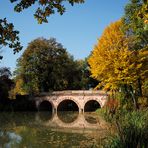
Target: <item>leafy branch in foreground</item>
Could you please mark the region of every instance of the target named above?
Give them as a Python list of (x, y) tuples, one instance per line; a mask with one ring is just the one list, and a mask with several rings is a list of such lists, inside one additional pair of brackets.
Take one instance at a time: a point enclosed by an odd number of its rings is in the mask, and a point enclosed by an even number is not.
[(56, 10), (59, 14), (61, 14), (62, 15), (65, 11), (66, 9), (63, 3), (66, 2), (70, 3), (72, 6), (76, 3), (84, 3), (84, 0), (20, 0), (22, 1), (14, 0), (9, 0), (13, 3), (14, 2), (18, 2), (14, 8), (14, 9), (16, 12), (20, 12), (23, 11), (23, 10), (28, 8), (35, 4), (37, 1), (38, 5), (38, 8), (37, 8), (35, 13), (34, 16), (37, 20), (39, 24), (46, 23), (48, 22), (47, 17), (50, 16), (50, 15), (55, 13)]
[[(22, 47), (19, 41), (19, 36), (18, 38), (19, 31), (15, 30), (14, 29), (14, 25), (12, 23), (8, 23), (8, 20), (7, 22), (6, 18), (2, 19), (0, 19), (0, 48), (2, 48), (4, 46), (9, 46), (9, 48), (12, 48), (14, 52), (14, 55), (17, 51), (18, 53), (22, 48)], [(2, 59), (2, 56), (0, 56), (0, 59)]]

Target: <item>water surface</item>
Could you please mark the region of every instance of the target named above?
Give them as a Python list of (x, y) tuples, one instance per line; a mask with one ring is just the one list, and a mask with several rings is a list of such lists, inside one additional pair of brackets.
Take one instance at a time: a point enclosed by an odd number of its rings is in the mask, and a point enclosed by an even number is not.
[(105, 121), (100, 118), (97, 114), (91, 113), (80, 114), (77, 112), (59, 112), (53, 115), (49, 112), (40, 112), (36, 113), (32, 112), (22, 112), (16, 113), (18, 112), (12, 113), (8, 112), (6, 113), (0, 113), (0, 148), (72, 148), (82, 148), (101, 147), (103, 141), (107, 136), (110, 131), (109, 130), (108, 126)]

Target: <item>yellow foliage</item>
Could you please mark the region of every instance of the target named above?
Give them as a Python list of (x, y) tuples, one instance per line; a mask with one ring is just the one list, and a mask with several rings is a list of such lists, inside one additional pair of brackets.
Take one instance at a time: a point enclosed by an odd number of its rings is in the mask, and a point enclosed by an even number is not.
[(17, 94), (22, 95), (26, 95), (27, 94), (23, 88), (22, 89), (23, 81), (22, 79), (17, 79), (15, 86), (10, 92), (9, 95), (10, 93), (10, 98), (15, 99), (15, 98)]
[(134, 84), (137, 80), (140, 76), (140, 78), (145, 78), (146, 76), (147, 71), (146, 64), (147, 66), (146, 61), (148, 57), (148, 51), (146, 50), (138, 50), (140, 51), (133, 50), (129, 50), (129, 46), (131, 43), (131, 39), (125, 37), (125, 36), (121, 30), (122, 25), (122, 21), (120, 20), (118, 21), (110, 24), (104, 31), (98, 42), (95, 46), (89, 59), (88, 58), (88, 62), (90, 66), (90, 70), (92, 74), (92, 77), (98, 80), (101, 80), (102, 83), (97, 87), (104, 86), (104, 90), (105, 89), (117, 90), (121, 84)]

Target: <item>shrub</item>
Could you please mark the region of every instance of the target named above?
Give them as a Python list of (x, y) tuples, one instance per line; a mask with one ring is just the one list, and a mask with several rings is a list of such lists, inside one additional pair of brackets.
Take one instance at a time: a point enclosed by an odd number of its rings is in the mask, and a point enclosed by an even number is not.
[(147, 148), (148, 146), (148, 110), (139, 110), (137, 111), (128, 112), (126, 111), (121, 111), (117, 113), (116, 114), (113, 119), (113, 121), (115, 124), (117, 128), (117, 136), (113, 136), (109, 138), (105, 144), (105, 147), (122, 148)]

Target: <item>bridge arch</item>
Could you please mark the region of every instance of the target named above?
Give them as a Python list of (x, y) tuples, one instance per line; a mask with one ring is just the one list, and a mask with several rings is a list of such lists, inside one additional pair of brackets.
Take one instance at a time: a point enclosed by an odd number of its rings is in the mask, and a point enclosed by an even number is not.
[(43, 100), (38, 103), (38, 108), (37, 106), (38, 110), (39, 111), (48, 111), (53, 112), (54, 106), (52, 102), (46, 99)]
[(96, 99), (91, 99), (87, 100), (84, 104), (84, 112), (90, 112), (95, 111), (99, 108), (101, 108), (101, 106), (100, 102)]
[(80, 109), (80, 106), (78, 102), (73, 98), (63, 98), (58, 102), (57, 107), (57, 111), (78, 111), (79, 113)]

